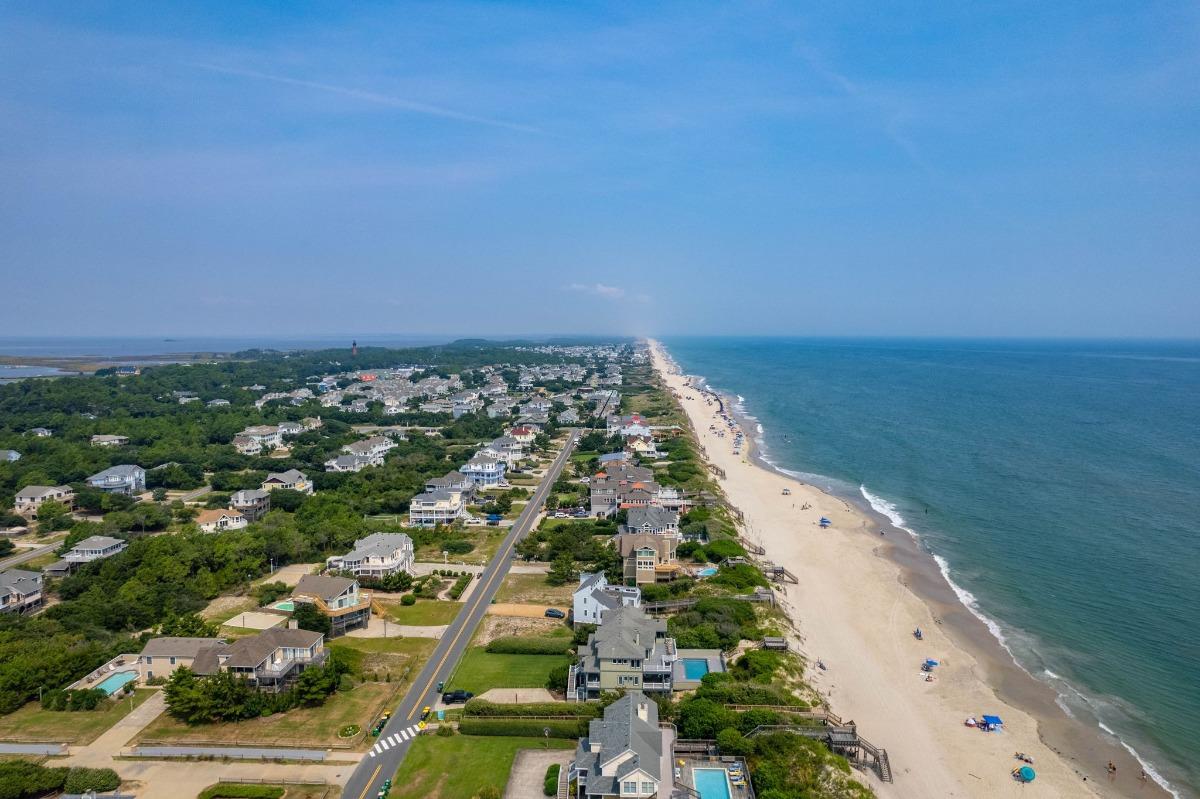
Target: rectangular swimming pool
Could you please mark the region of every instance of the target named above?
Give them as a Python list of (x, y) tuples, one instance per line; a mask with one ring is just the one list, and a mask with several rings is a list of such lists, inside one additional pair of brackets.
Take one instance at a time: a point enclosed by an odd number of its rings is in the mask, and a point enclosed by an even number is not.
[(128, 683), (137, 679), (138, 675), (138, 671), (122, 671), (110, 675), (97, 685), (96, 687), (103, 690), (110, 696), (117, 692)]
[(709, 672), (708, 661), (703, 659), (684, 658), (683, 665), (685, 677), (689, 680), (700, 680)]
[(693, 779), (696, 790), (700, 795), (701, 799), (730, 799), (731, 792), (726, 770), (719, 768), (693, 768)]

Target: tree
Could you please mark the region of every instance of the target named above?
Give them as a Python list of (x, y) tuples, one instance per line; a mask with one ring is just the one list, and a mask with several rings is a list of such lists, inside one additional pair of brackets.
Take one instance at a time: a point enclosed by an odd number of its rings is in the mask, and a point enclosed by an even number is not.
[(43, 534), (57, 530), (64, 529), (70, 525), (70, 511), (65, 504), (53, 500), (49, 500), (42, 503), (38, 508), (39, 532)]
[(736, 713), (709, 699), (693, 698), (681, 704), (678, 723), (681, 738), (694, 739), (714, 739), (721, 730), (732, 727), (736, 728), (738, 719)]
[(575, 567), (575, 563), (570, 553), (564, 552), (555, 558), (547, 575), (546, 582), (553, 586), (560, 586), (574, 581), (577, 577), (578, 573)]
[(719, 731), (716, 736), (718, 746), (722, 755), (746, 756), (754, 753), (755, 748), (753, 739), (747, 739), (737, 729), (727, 728)]
[(292, 617), (300, 629), (321, 633), (328, 637), (331, 631), (331, 621), (315, 604), (304, 602), (297, 602)]
[(216, 636), (219, 630), (218, 625), (205, 620), (196, 614), (188, 614), (181, 616), (168, 616), (161, 626), (160, 635), (166, 636), (212, 638)]

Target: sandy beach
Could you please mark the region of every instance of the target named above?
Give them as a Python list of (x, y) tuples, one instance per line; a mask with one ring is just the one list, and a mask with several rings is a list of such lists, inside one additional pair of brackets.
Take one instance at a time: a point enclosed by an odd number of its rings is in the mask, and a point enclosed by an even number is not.
[[(783, 606), (795, 624), (799, 649), (813, 664), (819, 657), (828, 669), (809, 668), (809, 676), (842, 718), (854, 720), (865, 739), (888, 750), (895, 779), (891, 785), (869, 778), (879, 796), (924, 799), (934, 797), (1007, 797), (1168, 796), (1155, 783), (1139, 780), (1140, 765), (1122, 751), (1078, 730), (1053, 703), (1053, 693), (1003, 658), (1003, 650), (991, 639), (994, 656), (987, 655), (989, 632), (954, 597), (935, 569), (908, 567), (920, 559), (932, 562), (906, 535), (843, 499), (754, 463), (747, 450), (755, 431), (748, 430), (741, 454), (734, 454), (732, 435), (719, 436), (709, 426), (727, 429), (717, 416), (718, 406), (681, 374), (657, 342), (650, 343), (655, 366), (681, 402), (709, 462), (725, 472), (718, 480), (728, 500), (744, 514), (746, 538), (766, 548), (766, 558), (796, 574), (799, 583), (785, 585)], [(1024, 786), (1012, 777), (1016, 751), (1031, 755), (1038, 775), (1034, 783)], [(1004, 720), (1003, 731), (988, 733), (965, 726), (967, 716), (998, 715)], [(993, 685), (1026, 700), (1025, 707), (1046, 707), (1045, 719), (1001, 699)], [(917, 580), (930, 584), (927, 594), (949, 598), (944, 604), (921, 597), (911, 588)], [(934, 681), (927, 682), (920, 666), (927, 657), (939, 661)], [(1117, 763), (1118, 775), (1112, 778), (1104, 771), (1108, 758)], [(818, 526), (821, 516), (833, 522), (827, 530)], [(911, 633), (918, 626), (925, 635), (920, 642)], [(1062, 716), (1057, 727), (1050, 718)]]

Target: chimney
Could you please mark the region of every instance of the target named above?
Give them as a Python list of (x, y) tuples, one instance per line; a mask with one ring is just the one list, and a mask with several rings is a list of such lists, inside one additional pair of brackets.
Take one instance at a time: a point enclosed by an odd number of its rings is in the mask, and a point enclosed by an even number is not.
[(637, 703), (637, 717), (644, 722), (648, 722), (648, 702), (643, 699)]
[(298, 622), (294, 618), (290, 618), (287, 623), (287, 629), (298, 629)]

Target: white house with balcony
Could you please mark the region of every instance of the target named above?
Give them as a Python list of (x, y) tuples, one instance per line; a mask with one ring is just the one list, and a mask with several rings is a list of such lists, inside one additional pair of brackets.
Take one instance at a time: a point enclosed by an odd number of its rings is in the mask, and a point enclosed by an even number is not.
[(113, 466), (86, 479), (89, 485), (93, 488), (109, 493), (117, 493), (131, 495), (144, 491), (146, 486), (146, 474), (144, 469), (139, 466), (126, 464)]
[(450, 524), (464, 516), (465, 510), (462, 492), (455, 490), (439, 490), (432, 492), (415, 495), (411, 501), (409, 511), (409, 523), (415, 526), (434, 526), (438, 524)]
[(477, 454), (466, 464), (458, 469), (461, 473), (469, 477), (476, 486), (486, 487), (503, 485), (506, 468), (505, 462), (483, 454)]
[(327, 558), (327, 568), (332, 571), (349, 572), (360, 578), (382, 578), (402, 571), (411, 573), (414, 560), (413, 540), (406, 534), (377, 532), (356, 541), (352, 551), (344, 555)]
[(572, 621), (574, 625), (587, 624), (601, 624), (603, 615), (607, 611), (620, 607), (641, 607), (641, 589), (634, 586), (612, 585), (608, 583), (604, 572), (580, 574), (579, 585), (573, 595), (573, 606)]

